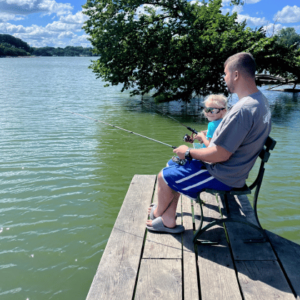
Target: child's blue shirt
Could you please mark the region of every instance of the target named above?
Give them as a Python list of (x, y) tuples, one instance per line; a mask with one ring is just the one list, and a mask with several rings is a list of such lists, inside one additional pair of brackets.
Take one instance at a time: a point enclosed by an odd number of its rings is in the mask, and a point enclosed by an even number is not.
[[(219, 124), (221, 123), (222, 119), (222, 118), (214, 121), (212, 121), (208, 123), (208, 127), (206, 137), (207, 139), (212, 138), (215, 131)], [(206, 148), (207, 147), (203, 144), (202, 148)]]

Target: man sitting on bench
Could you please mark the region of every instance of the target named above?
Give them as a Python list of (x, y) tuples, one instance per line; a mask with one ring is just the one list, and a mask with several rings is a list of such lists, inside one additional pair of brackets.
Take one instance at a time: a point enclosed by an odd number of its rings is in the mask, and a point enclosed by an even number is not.
[(230, 93), (237, 93), (239, 100), (225, 116), (216, 130), (208, 147), (200, 149), (192, 149), (183, 144), (172, 151), (181, 159), (188, 159), (185, 165), (176, 164), (165, 168), (158, 174), (158, 205), (151, 206), (148, 211), (150, 218), (146, 224), (148, 230), (159, 232), (179, 233), (184, 231), (184, 227), (176, 224), (175, 218), (178, 199), (180, 194), (196, 199), (198, 193), (207, 188), (218, 190), (228, 191), (234, 188), (240, 188), (244, 186), (249, 173), (255, 162), (271, 130), (271, 115), (268, 100), (257, 88), (255, 81), (255, 62), (253, 56), (249, 53), (242, 52), (229, 57), (224, 64), (225, 82)]

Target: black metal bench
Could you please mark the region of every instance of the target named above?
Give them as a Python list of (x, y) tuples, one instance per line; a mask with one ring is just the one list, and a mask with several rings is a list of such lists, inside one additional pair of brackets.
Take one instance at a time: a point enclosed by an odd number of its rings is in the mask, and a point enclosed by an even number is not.
[(275, 140), (269, 136), (266, 141), (263, 148), (260, 153), (259, 157), (261, 161), (259, 169), (258, 174), (254, 182), (249, 186), (245, 185), (241, 188), (235, 188), (230, 191), (223, 191), (211, 189), (205, 189), (204, 191), (208, 193), (216, 195), (217, 201), (219, 196), (224, 196), (225, 204), (228, 209), (228, 195), (236, 196), (245, 195), (251, 194), (251, 191), (255, 189), (253, 201), (253, 205), (255, 216), (258, 226), (252, 223), (246, 221), (242, 221), (234, 218), (230, 216), (229, 211), (226, 219), (215, 220), (211, 222), (202, 228), (203, 222), (203, 209), (202, 205), (206, 204), (201, 200), (200, 195), (201, 193), (198, 194), (197, 201), (200, 205), (201, 217), (200, 225), (194, 236), (193, 241), (195, 243), (202, 243), (198, 240), (200, 235), (208, 229), (218, 224), (222, 224), (226, 222), (233, 222), (242, 223), (256, 229), (262, 233), (265, 238), (254, 241), (257, 242), (263, 242), (267, 240), (265, 233), (259, 221), (257, 213), (257, 206), (258, 196), (262, 182), (265, 170), (264, 165), (269, 160), (270, 154), (270, 150), (273, 150), (276, 144)]

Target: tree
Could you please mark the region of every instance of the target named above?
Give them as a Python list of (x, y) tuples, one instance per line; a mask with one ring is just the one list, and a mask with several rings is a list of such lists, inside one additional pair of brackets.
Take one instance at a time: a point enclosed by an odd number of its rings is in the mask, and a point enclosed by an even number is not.
[[(224, 60), (231, 55), (250, 48), (253, 44), (267, 40), (263, 29), (253, 30), (246, 28), (246, 23), (236, 23), (237, 14), (230, 15), (221, 13), (221, 0), (210, 0), (206, 2), (188, 2), (184, 0), (123, 0), (119, 1), (111, 0), (86, 0), (85, 11), (89, 18), (84, 27), (85, 31), (91, 36), (90, 40), (100, 58), (93, 62), (92, 68), (97, 77), (101, 77), (112, 85), (123, 84), (122, 90), (131, 89), (131, 95), (143, 95), (152, 91), (157, 101), (168, 101), (178, 99), (187, 101), (194, 95), (204, 95), (208, 93), (228, 93), (222, 76)], [(137, 14), (142, 7), (146, 13)], [(259, 49), (255, 54), (260, 57)]]
[(10, 35), (6, 34), (0, 34), (0, 44), (7, 43), (5, 44), (9, 44), (14, 47), (24, 51), (25, 52), (31, 53), (32, 51), (31, 47), (25, 42), (20, 39)]
[(30, 55), (30, 53), (25, 51), (25, 50), (21, 48), (22, 49), (15, 47), (15, 46), (5, 42), (4, 43), (0, 43), (0, 56), (26, 56)]
[(277, 35), (279, 43), (287, 46), (291, 46), (294, 45), (299, 48), (300, 46), (300, 35), (296, 33), (295, 28), (290, 27), (288, 28), (284, 28), (279, 31)]

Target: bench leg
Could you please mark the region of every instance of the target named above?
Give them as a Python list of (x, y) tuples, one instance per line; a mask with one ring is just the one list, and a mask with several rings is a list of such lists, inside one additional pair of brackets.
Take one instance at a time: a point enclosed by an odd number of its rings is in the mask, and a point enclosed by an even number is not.
[(251, 223), (237, 220), (230, 218), (226, 218), (228, 219), (222, 219), (213, 221), (201, 229), (199, 226), (199, 228), (195, 234), (193, 239), (193, 243), (208, 244), (217, 244), (217, 242), (213, 242), (205, 241), (204, 242), (198, 241), (198, 239), (202, 233), (206, 231), (208, 229), (216, 225), (222, 224), (230, 222), (240, 223), (251, 227), (257, 230), (261, 233), (262, 233), (264, 237), (260, 239), (258, 239), (242, 240), (246, 243), (260, 243), (268, 241), (265, 233), (264, 230), (257, 226)]
[(203, 209), (202, 205), (205, 205), (205, 203), (202, 199), (201, 201), (200, 194), (202, 193), (199, 193), (197, 197), (197, 198), (196, 202), (199, 203), (200, 207), (201, 214), (200, 217), (200, 223), (198, 231), (199, 229), (200, 231), (203, 225)]

